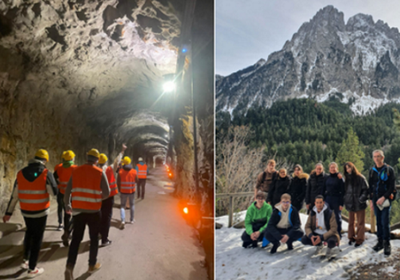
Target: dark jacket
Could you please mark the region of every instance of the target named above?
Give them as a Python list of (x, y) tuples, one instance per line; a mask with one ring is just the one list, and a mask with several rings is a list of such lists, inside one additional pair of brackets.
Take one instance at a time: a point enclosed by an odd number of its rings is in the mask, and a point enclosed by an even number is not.
[[(345, 188), (344, 203), (345, 208), (349, 211), (355, 212), (366, 209), (367, 205), (366, 201), (369, 199), (369, 188), (367, 183), (365, 177), (361, 175), (357, 176), (353, 175), (351, 176), (346, 176)], [(354, 178), (351, 177), (354, 176)]]
[[(340, 241), (340, 237), (337, 230), (337, 224), (335, 215), (334, 211), (330, 209), (329, 205), (326, 203), (324, 204), (328, 207), (324, 207), (323, 212), (324, 210), (324, 217), (325, 225), (327, 232), (324, 234), (320, 236), (322, 241), (326, 240), (330, 237), (336, 235), (338, 241), (339, 239)], [(310, 239), (314, 233), (316, 229), (316, 208), (314, 205), (314, 207), (311, 211), (305, 226), (305, 233)]]
[[(371, 197), (372, 198), (376, 200), (383, 196), (387, 199), (388, 199), (393, 192), (393, 191), (395, 187), (395, 175), (394, 171), (392, 167), (385, 164), (382, 168), (381, 173), (386, 173), (386, 175), (388, 174), (386, 182), (385, 180), (386, 178), (382, 179), (384, 180), (379, 180), (378, 176), (378, 172), (375, 172), (378, 170), (376, 166), (370, 169), (368, 182), (369, 184), (369, 189)], [(383, 178), (385, 174), (381, 174)]]
[(315, 202), (315, 197), (322, 194), (322, 192), (325, 180), (328, 176), (327, 174), (323, 172), (319, 175), (318, 174), (317, 176), (315, 172), (311, 174), (307, 184), (306, 199), (305, 197), (306, 204), (314, 204)]
[[(279, 231), (277, 227), (277, 226), (281, 219), (281, 211), (276, 208), (274, 208), (270, 219), (267, 226), (266, 231), (272, 235), (278, 240), (282, 239), (281, 233)], [(298, 231), (302, 231), (301, 227), (301, 223), (298, 211), (291, 205), (289, 209), (288, 208), (289, 214), (289, 222), (290, 226), (288, 229), (287, 236), (291, 237), (293, 232)]]
[(338, 173), (334, 173), (336, 174), (329, 174), (325, 180), (323, 185), (322, 194), (325, 198), (329, 196), (334, 197), (338, 197), (339, 199), (339, 205), (342, 206), (344, 205), (343, 199), (345, 191), (344, 187), (344, 183), (343, 179), (339, 179), (338, 177)]
[(269, 204), (270, 202), (273, 207), (278, 203), (281, 201), (281, 197), (284, 193), (288, 193), (291, 182), (291, 177), (290, 179), (287, 175), (285, 178), (281, 178), (279, 175), (272, 183), (272, 184), (268, 193), (267, 203), (268, 202)]
[(278, 176), (279, 178), (278, 172), (276, 172), (276, 171), (272, 173), (272, 178), (271, 180), (267, 180), (266, 177), (266, 171), (262, 172), (257, 176), (256, 188), (258, 191), (262, 191), (268, 193), (273, 182)]
[(289, 193), (291, 197), (292, 204), (299, 212), (303, 204), (306, 194), (307, 185), (307, 181), (309, 177), (309, 175), (305, 173), (301, 173), (298, 177), (293, 174), (293, 177), (291, 183), (289, 187)]

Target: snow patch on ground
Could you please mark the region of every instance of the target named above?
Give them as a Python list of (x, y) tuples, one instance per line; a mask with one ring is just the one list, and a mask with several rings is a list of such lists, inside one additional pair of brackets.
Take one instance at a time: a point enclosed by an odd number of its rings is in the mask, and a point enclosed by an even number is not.
[[(366, 265), (384, 262), (393, 257), (385, 258), (382, 252), (377, 253), (372, 250), (372, 246), (376, 243), (376, 236), (368, 233), (366, 235), (366, 240), (362, 246), (358, 248), (348, 245), (347, 233), (343, 235), (340, 248), (343, 251), (338, 254), (338, 259), (330, 262), (323, 261), (318, 257), (313, 257), (316, 248), (302, 245), (300, 242), (295, 242), (293, 251), (286, 251), (286, 245), (281, 246), (275, 256), (269, 253), (270, 247), (263, 249), (245, 249), (241, 247), (242, 242), (241, 237), (244, 229), (225, 228), (228, 217), (226, 216), (216, 218), (218, 222), (225, 224), (223, 228), (216, 231), (216, 275), (217, 279), (257, 279), (292, 280), (297, 279), (299, 280), (350, 279), (349, 271), (361, 265)], [(397, 250), (400, 246), (400, 240), (391, 241), (392, 247), (392, 251)], [(303, 230), (307, 217), (305, 214), (300, 214)], [(343, 222), (343, 229), (347, 230), (348, 223)], [(239, 214), (244, 217), (246, 210)], [(379, 270), (375, 273), (379, 276)]]

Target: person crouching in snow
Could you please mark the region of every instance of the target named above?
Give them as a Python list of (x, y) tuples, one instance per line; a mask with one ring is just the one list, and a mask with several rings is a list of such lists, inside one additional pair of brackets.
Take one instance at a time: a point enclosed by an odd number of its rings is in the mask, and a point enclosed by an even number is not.
[(296, 208), (291, 205), (291, 196), (286, 193), (281, 196), (281, 201), (276, 205), (265, 231), (265, 238), (274, 245), (273, 246), (270, 252), (272, 254), (276, 253), (277, 250), (281, 243), (283, 244), (287, 243), (288, 250), (293, 250), (293, 242), (300, 239), (304, 234), (301, 228), (301, 223), (300, 219), (299, 214)]
[(323, 242), (327, 242), (328, 248), (326, 255), (329, 256), (331, 255), (331, 249), (335, 247), (340, 241), (340, 238), (337, 230), (337, 226), (336, 219), (334, 211), (329, 208), (327, 203), (324, 202), (324, 198), (321, 194), (315, 197), (315, 205), (311, 211), (305, 226), (305, 234), (301, 241), (305, 245), (311, 245), (317, 247), (316, 254), (320, 253), (323, 247)]
[(258, 242), (262, 241), (264, 235), (264, 231), (267, 226), (269, 220), (271, 216), (272, 210), (272, 206), (265, 202), (266, 197), (264, 192), (259, 191), (256, 196), (256, 201), (251, 204), (246, 213), (245, 224), (246, 229), (242, 236), (243, 246), (244, 248), (257, 247)]

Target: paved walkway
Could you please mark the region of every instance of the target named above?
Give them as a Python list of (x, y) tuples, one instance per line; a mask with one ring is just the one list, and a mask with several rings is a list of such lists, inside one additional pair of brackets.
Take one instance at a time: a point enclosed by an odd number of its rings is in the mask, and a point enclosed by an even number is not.
[[(203, 267), (204, 261), (204, 251), (195, 236), (195, 232), (187, 225), (178, 208), (178, 200), (171, 195), (173, 189), (164, 168), (160, 167), (152, 170), (146, 185), (146, 195), (144, 200), (135, 200), (135, 221), (134, 225), (127, 224), (124, 230), (119, 229), (120, 222), (119, 195), (116, 196), (112, 222), (109, 238), (113, 242), (111, 246), (99, 248), (98, 261), (102, 264), (102, 268), (91, 276), (86, 273), (88, 266), (89, 243), (88, 228), (86, 228), (84, 239), (81, 244), (77, 263), (74, 270), (74, 279), (101, 279), (114, 280), (137, 279), (162, 280), (195, 279), (207, 279), (207, 270)], [(15, 209), (14, 214), (8, 224), (0, 223), (0, 232), (4, 232), (4, 237), (0, 239), (0, 279), (24, 279), (27, 272), (18, 268), (22, 261), (24, 226), (24, 222), (19, 209)], [(45, 273), (35, 279), (64, 279), (64, 272), (68, 250), (61, 243), (62, 232), (56, 230), (57, 225), (56, 201), (53, 200), (41, 251), (38, 266), (45, 268)], [(130, 214), (128, 209), (126, 220), (128, 220)]]

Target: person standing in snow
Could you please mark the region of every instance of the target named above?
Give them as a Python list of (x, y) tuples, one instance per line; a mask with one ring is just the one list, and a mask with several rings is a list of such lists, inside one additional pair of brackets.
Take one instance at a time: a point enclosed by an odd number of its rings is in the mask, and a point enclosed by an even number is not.
[(273, 246), (270, 252), (272, 254), (276, 253), (277, 250), (281, 243), (283, 244), (287, 243), (288, 250), (293, 250), (293, 242), (297, 240), (302, 237), (304, 233), (301, 228), (301, 223), (300, 219), (299, 214), (296, 208), (291, 205), (291, 196), (286, 193), (281, 196), (281, 201), (276, 205), (265, 231), (265, 238), (273, 244)]
[[(344, 205), (347, 211), (349, 211), (349, 220), (348, 231), (349, 245), (355, 242), (355, 247), (359, 246), (364, 242), (365, 238), (365, 210), (367, 206), (366, 202), (370, 196), (368, 192), (369, 188), (365, 178), (357, 169), (355, 165), (351, 162), (347, 162), (344, 167), (345, 181), (345, 186)], [(357, 233), (355, 230), (355, 215), (357, 218)]]
[(390, 219), (391, 203), (394, 198), (395, 184), (395, 176), (393, 168), (385, 163), (384, 162), (384, 154), (382, 150), (375, 150), (373, 153), (373, 158), (375, 165), (369, 172), (369, 189), (371, 197), (371, 210), (374, 210), (376, 218), (378, 243), (372, 248), (377, 252), (384, 248), (384, 255), (391, 255), (390, 237)]
[(342, 221), (341, 213), (344, 203), (344, 199), (343, 201), (345, 191), (344, 188), (344, 183), (343, 178), (339, 178), (338, 166), (335, 162), (331, 162), (329, 166), (329, 170), (330, 174), (326, 179), (323, 186), (322, 194), (325, 198), (325, 200), (329, 206), (335, 213), (337, 225), (337, 230), (341, 239)]
[(256, 196), (256, 201), (251, 204), (246, 213), (245, 226), (246, 230), (243, 232), (242, 237), (243, 244), (242, 245), (244, 248), (257, 247), (258, 242), (262, 241), (264, 234), (264, 230), (266, 229), (267, 225), (272, 213), (272, 207), (265, 202), (265, 195), (263, 191), (259, 191)]
[(277, 176), (275, 180), (273, 180), (272, 184), (270, 187), (267, 199), (267, 203), (268, 203), (273, 207), (281, 201), (281, 196), (286, 193), (288, 193), (291, 182), (291, 178), (287, 175), (287, 171), (284, 167), (279, 170), (279, 176)]
[(318, 195), (322, 194), (322, 191), (325, 180), (328, 176), (328, 175), (324, 173), (324, 168), (322, 164), (323, 163), (317, 163), (314, 170), (311, 172), (307, 185), (306, 195), (305, 200), (308, 213), (310, 213), (314, 206), (315, 199)]
[(267, 166), (265, 170), (258, 175), (257, 180), (256, 186), (254, 190), (255, 194), (254, 197), (256, 197), (259, 191), (263, 191), (264, 192), (266, 197), (267, 197), (271, 185), (274, 180), (278, 177), (278, 173), (275, 169), (276, 164), (275, 160), (271, 159), (267, 161)]
[(291, 205), (296, 208), (297, 211), (300, 211), (302, 209), (306, 193), (307, 185), (307, 181), (309, 177), (308, 173), (304, 173), (302, 168), (298, 163), (295, 167), (292, 180), (290, 185), (289, 188), (289, 193), (291, 196)]
[(310, 215), (308, 217), (305, 227), (305, 234), (302, 238), (301, 242), (305, 245), (317, 246), (316, 254), (322, 251), (323, 246), (323, 242), (327, 242), (328, 247), (327, 256), (331, 256), (331, 249), (335, 247), (339, 243), (340, 239), (337, 229), (336, 217), (335, 214), (324, 201), (324, 197), (322, 195), (318, 195), (315, 200), (315, 205), (311, 211)]

